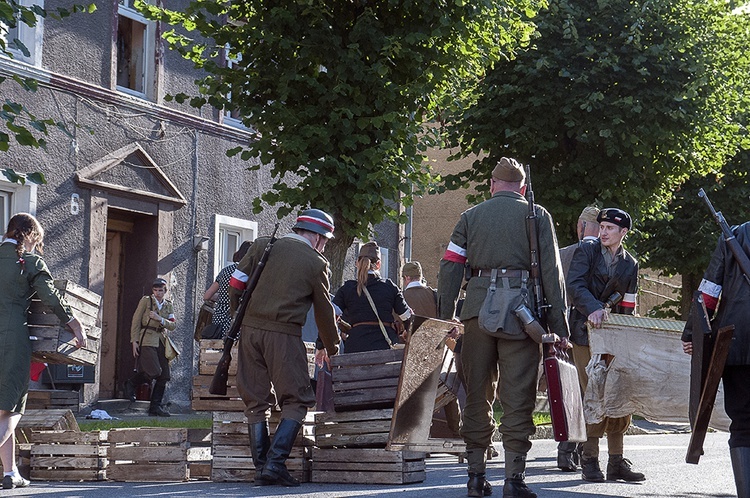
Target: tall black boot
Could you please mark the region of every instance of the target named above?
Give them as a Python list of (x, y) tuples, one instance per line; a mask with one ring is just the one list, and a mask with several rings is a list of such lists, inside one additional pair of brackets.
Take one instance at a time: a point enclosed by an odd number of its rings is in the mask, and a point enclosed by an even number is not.
[(738, 498), (750, 498), (750, 447), (732, 447), (730, 451), (731, 462), (734, 475)]
[(248, 424), (251, 453), (255, 469), (255, 484), (261, 486), (273, 483), (267, 482), (262, 476), (262, 472), (267, 460), (267, 455), (270, 445), (270, 439), (267, 421)]
[(141, 372), (137, 372), (130, 378), (125, 382), (124, 389), (124, 393), (126, 398), (132, 402), (136, 402), (136, 388), (146, 381), (146, 376)]
[(486, 473), (472, 473), (468, 473), (469, 479), (467, 483), (467, 497), (480, 497), (492, 495), (492, 488), (490, 483), (486, 479)]
[(275, 484), (292, 487), (300, 486), (300, 482), (291, 475), (285, 465), (286, 458), (288, 458), (298, 433), (301, 427), (301, 423), (291, 419), (281, 419), (271, 442), (271, 445), (267, 453), (267, 458), (260, 477), (269, 484)]
[(162, 402), (164, 394), (166, 387), (166, 383), (162, 383), (157, 380), (151, 394), (151, 401), (149, 409), (149, 415), (168, 417), (172, 415), (162, 407)]

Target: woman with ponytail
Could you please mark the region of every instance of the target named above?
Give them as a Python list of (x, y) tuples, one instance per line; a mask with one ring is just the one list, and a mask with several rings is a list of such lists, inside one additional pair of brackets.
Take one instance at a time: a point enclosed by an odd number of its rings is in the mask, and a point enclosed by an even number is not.
[(52, 308), (57, 317), (73, 331), (77, 347), (85, 347), (85, 340), (80, 323), (73, 315), (54, 286), (52, 277), (43, 259), (34, 252), (42, 253), (44, 232), (36, 217), (26, 213), (18, 213), (10, 219), (5, 235), (0, 245), (0, 342), (3, 346), (0, 350), (0, 457), (3, 467), (2, 489), (28, 486), (29, 482), (19, 474), (15, 460), (15, 429), (24, 411), (28, 392), (32, 351), (27, 322), (27, 315), (32, 296), (36, 295), (43, 303)]
[(357, 260), (357, 280), (349, 280), (340, 288), (332, 302), (342, 310), (342, 319), (352, 325), (345, 342), (344, 352), (349, 353), (388, 349), (399, 342), (399, 339), (394, 321), (394, 312), (401, 321), (406, 321), (413, 315), (398, 286), (389, 279), (383, 279), (379, 272), (381, 267), (380, 250), (376, 242), (368, 242), (361, 247)]

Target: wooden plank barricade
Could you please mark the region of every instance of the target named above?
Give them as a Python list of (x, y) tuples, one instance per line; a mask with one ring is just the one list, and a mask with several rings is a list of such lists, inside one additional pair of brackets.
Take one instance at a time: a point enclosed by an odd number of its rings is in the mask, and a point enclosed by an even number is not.
[(107, 447), (101, 443), (99, 431), (86, 432), (68, 431), (35, 431), (31, 433), (30, 464), (30, 476), (32, 480), (85, 481), (96, 481), (105, 479)]
[[(214, 412), (213, 415), (211, 480), (217, 482), (250, 482), (255, 480), (255, 470), (250, 451), (249, 437), (247, 420), (243, 413), (231, 412)], [(310, 482), (310, 451), (314, 443), (312, 435), (312, 414), (308, 414), (289, 457), (285, 463), (290, 473), (301, 482)], [(269, 421), (269, 429), (272, 435), (279, 421), (280, 412), (273, 412)]]
[(186, 428), (136, 428), (134, 429), (114, 429), (109, 431), (108, 436), (109, 448), (108, 453), (109, 461), (107, 476), (110, 480), (135, 482), (152, 481), (186, 481), (188, 477), (187, 451), (188, 447)]
[(312, 483), (361, 483), (384, 484), (406, 484), (422, 482), (426, 479), (425, 460), (425, 454), (420, 452), (402, 451), (392, 451), (375, 448), (342, 448), (328, 449), (315, 447), (312, 451)]
[(345, 354), (333, 356), (331, 360), (332, 381), (334, 394), (334, 407), (336, 411), (362, 410), (392, 408), (395, 402), (402, 361), (404, 356), (404, 349), (387, 350)]
[(314, 413), (315, 427), (315, 443), (317, 447), (324, 448), (341, 447), (354, 448), (359, 447), (384, 448), (388, 440), (392, 417), (394, 409), (384, 409), (380, 410), (364, 410), (345, 412), (318, 412)]
[(86, 347), (79, 349), (75, 347), (74, 335), (58, 318), (52, 311), (38, 299), (32, 299), (30, 306), (28, 319), (29, 335), (32, 341), (32, 360), (40, 362), (59, 364), (74, 364), (95, 366), (98, 358), (101, 338), (101, 324), (100, 315), (101, 297), (85, 288), (65, 280), (55, 280), (54, 284), (81, 323), (87, 340)]

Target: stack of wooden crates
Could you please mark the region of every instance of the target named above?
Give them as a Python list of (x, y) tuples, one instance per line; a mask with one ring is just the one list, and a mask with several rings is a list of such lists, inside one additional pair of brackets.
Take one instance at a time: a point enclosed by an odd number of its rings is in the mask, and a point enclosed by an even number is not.
[(422, 482), (426, 477), (424, 453), (407, 451), (390, 451), (386, 450), (404, 353), (403, 349), (345, 354), (332, 357), (332, 374), (335, 412), (315, 413), (315, 446), (312, 451), (312, 483), (355, 483), (404, 484)]

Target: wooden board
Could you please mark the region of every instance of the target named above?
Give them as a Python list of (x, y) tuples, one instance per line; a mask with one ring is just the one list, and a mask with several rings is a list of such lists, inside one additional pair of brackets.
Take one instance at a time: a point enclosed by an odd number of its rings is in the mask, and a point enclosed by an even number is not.
[(383, 408), (392, 408), (395, 402), (398, 382), (404, 353), (403, 349), (373, 351), (338, 355), (331, 358), (332, 384), (334, 395), (334, 407), (336, 411), (363, 410)]
[(384, 448), (388, 440), (393, 413), (393, 409), (382, 409), (380, 410), (364, 410), (348, 412), (320, 412), (315, 414), (315, 443), (319, 448), (342, 447), (357, 447)]
[(339, 448), (333, 449), (313, 448), (312, 455), (312, 482), (323, 483), (402, 484), (421, 482), (426, 479), (425, 462), (425, 454), (420, 452), (400, 451), (389, 451), (382, 449), (361, 449)]
[(108, 479), (122, 481), (184, 481), (188, 479), (188, 464), (187, 460), (188, 442), (188, 431), (184, 428), (136, 428), (134, 429), (114, 429), (109, 431), (108, 435), (109, 449), (108, 453), (109, 463), (107, 474)]
[(30, 479), (43, 480), (77, 481), (84, 480), (103, 480), (105, 476), (107, 449), (102, 444), (99, 431), (86, 432), (68, 431), (33, 431), (30, 436), (31, 441), (30, 456)]
[(28, 393), (26, 409), (69, 409), (74, 413), (78, 413), (79, 409), (79, 401), (80, 395), (78, 391), (58, 390), (46, 390), (30, 389)]
[(50, 409), (48, 410), (26, 410), (24, 415), (20, 420), (16, 428), (16, 437), (18, 442), (23, 443), (29, 443), (32, 431), (59, 430), (80, 431), (78, 424), (71, 410), (67, 409)]

